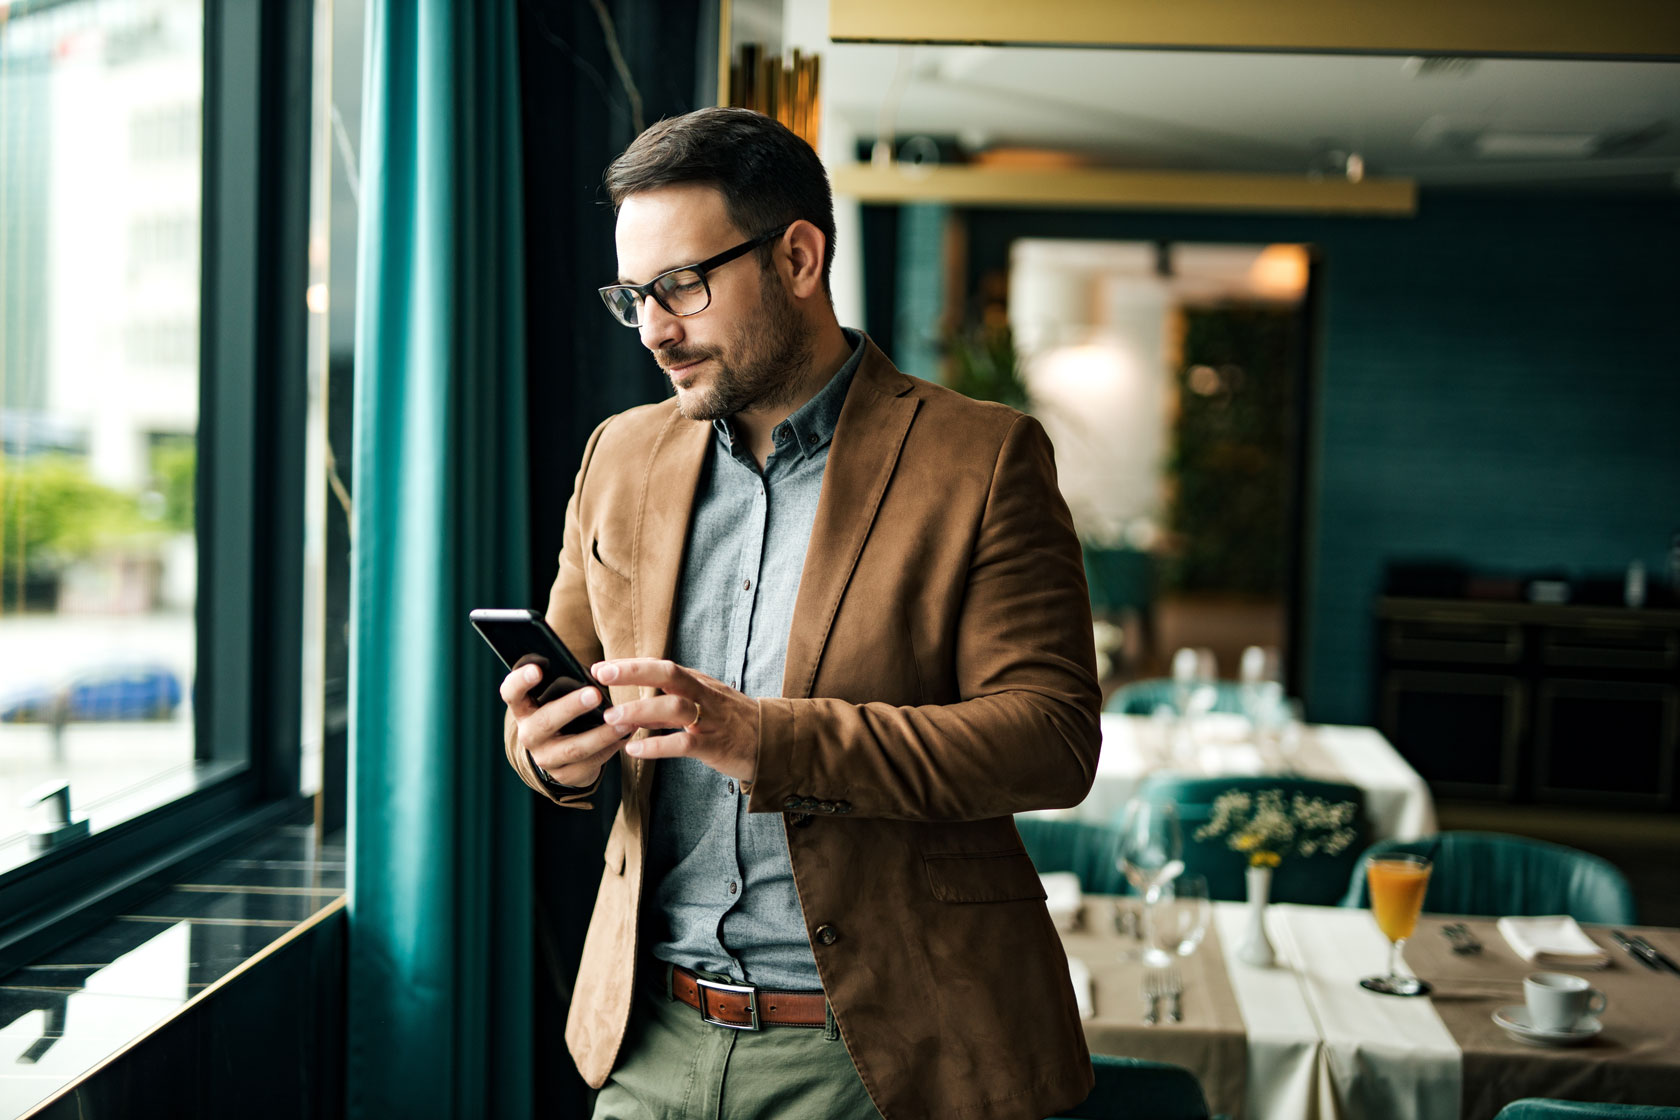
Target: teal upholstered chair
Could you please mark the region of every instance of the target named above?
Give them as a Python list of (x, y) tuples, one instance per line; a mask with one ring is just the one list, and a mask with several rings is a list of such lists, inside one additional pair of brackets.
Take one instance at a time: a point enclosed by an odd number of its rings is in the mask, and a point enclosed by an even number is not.
[[(1105, 703), (1104, 710), (1110, 713), (1145, 716), (1153, 715), (1158, 708), (1175, 711), (1174, 682), (1169, 678), (1149, 678), (1127, 683), (1116, 690)], [(1240, 685), (1235, 682), (1221, 680), (1214, 683), (1217, 697), (1212, 711), (1225, 713), (1242, 714), (1244, 710)]]
[(1269, 901), (1332, 905), (1341, 900), (1356, 859), (1371, 837), (1361, 789), (1349, 784), (1278, 775), (1236, 776), (1221, 778), (1193, 778), (1161, 772), (1143, 779), (1135, 796), (1156, 802), (1172, 802), (1178, 810), (1183, 837), (1185, 872), (1205, 876), (1212, 900), (1241, 900), (1247, 897), (1245, 856), (1229, 847), (1224, 835), (1197, 840), (1194, 835), (1209, 820), (1214, 799), (1228, 791), (1238, 789), (1251, 792), (1267, 789), (1283, 790), (1286, 800), (1298, 794), (1334, 802), (1355, 803), (1355, 838), (1341, 853), (1285, 858), (1273, 873)]
[(1204, 1094), (1194, 1074), (1187, 1069), (1171, 1064), (1140, 1059), (1093, 1054), (1091, 1059), (1097, 1080), (1090, 1096), (1080, 1105), (1052, 1120), (1212, 1120)]
[(1611, 1103), (1597, 1103), (1535, 1098), (1526, 1098), (1511, 1102), (1501, 1109), (1494, 1120), (1680, 1120), (1680, 1106), (1657, 1106)]
[(1433, 868), (1423, 908), (1428, 912), (1485, 916), (1570, 914), (1579, 921), (1609, 924), (1634, 924), (1637, 920), (1634, 898), (1626, 877), (1603, 858), (1561, 845), (1508, 834), (1459, 831), (1418, 841), (1380, 841), (1360, 856), (1342, 904), (1361, 908), (1369, 903), (1364, 864), (1373, 856), (1387, 852), (1433, 853)]
[(1071, 871), (1078, 875), (1083, 893), (1122, 894), (1127, 892), (1127, 885), (1118, 864), (1119, 834), (1115, 828), (1100, 823), (1022, 815), (1015, 818), (1015, 824), (1030, 858), (1039, 872)]

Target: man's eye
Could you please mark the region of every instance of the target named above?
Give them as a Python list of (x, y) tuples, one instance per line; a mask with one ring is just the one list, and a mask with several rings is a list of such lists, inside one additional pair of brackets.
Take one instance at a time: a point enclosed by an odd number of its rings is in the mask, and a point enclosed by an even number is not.
[(697, 293), (703, 288), (703, 280), (699, 275), (693, 272), (683, 272), (663, 279), (660, 284), (661, 290), (668, 295), (689, 295)]

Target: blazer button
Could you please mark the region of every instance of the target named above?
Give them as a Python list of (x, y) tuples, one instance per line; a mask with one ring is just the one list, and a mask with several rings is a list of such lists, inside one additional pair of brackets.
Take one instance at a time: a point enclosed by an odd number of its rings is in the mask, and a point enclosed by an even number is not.
[(784, 800), (784, 809), (788, 811), (798, 811), (802, 805), (802, 799), (797, 796), (790, 796)]
[(826, 946), (834, 944), (838, 940), (839, 934), (833, 925), (823, 924), (817, 927), (814, 933), (815, 939), (819, 944)]
[(803, 811), (810, 812), (815, 811), (819, 809), (820, 803), (817, 799), (811, 798), (805, 798), (800, 807)]
[(833, 814), (836, 810), (835, 802), (825, 800), (820, 802), (819, 807), (820, 811), (827, 814)]

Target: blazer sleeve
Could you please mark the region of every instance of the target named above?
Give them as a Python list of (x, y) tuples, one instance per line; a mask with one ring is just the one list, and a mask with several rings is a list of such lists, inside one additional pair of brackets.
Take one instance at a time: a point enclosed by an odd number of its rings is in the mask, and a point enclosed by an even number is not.
[[(585, 559), (589, 543), (582, 538), (580, 506), (586, 499), (590, 468), (602, 433), (611, 422), (611, 417), (596, 428), (588, 440), (565, 515), (562, 546), (545, 616), (550, 625), (585, 667), (602, 659), (601, 643), (595, 628), (585, 580)], [(510, 764), (523, 782), (555, 803), (566, 807), (589, 808), (600, 780), (586, 787), (567, 787), (548, 777), (536, 764), (530, 753), (516, 744), (514, 719), (509, 711), (504, 720), (504, 749)]]
[(1072, 806), (1083, 799), (1093, 782), (1100, 743), (1100, 692), (1096, 679), (1092, 622), (1079, 542), (1056, 480), (1052, 446), (1038, 421), (1020, 415), (1001, 439), (970, 557), (952, 648), (957, 692), (954, 702), (910, 707), (829, 699), (765, 699), (760, 702), (759, 755), (749, 811), (803, 810), (911, 820), (981, 820), (1027, 810)]

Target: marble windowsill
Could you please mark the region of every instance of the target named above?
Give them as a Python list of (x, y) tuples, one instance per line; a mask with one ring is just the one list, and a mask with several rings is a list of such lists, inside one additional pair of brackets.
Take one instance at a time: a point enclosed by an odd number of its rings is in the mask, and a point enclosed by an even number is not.
[(343, 841), (318, 844), (308, 826), (289, 826), (265, 835), (112, 919), (108, 924), (0, 980), (0, 1118), (22, 1115), (171, 1017), (197, 995), (343, 895), (347, 884)]

